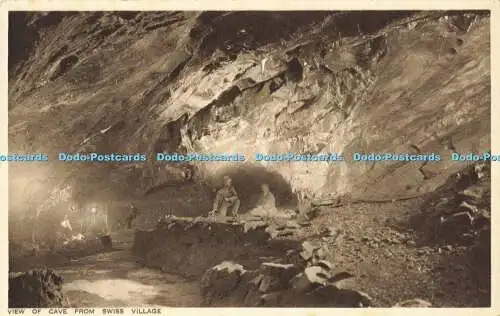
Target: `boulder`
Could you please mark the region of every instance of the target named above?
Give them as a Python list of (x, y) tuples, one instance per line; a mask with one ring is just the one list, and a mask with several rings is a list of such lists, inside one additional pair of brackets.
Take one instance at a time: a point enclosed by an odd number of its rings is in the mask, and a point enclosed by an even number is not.
[(302, 243), (302, 249), (300, 253), (301, 257), (306, 261), (312, 259), (316, 251), (316, 250), (320, 249), (321, 246), (314, 243), (308, 242), (310, 241), (306, 241)]
[(31, 270), (25, 273), (9, 273), (9, 287), (8, 294), (9, 300), (8, 304), (9, 308), (49, 308), (68, 307), (67, 301), (64, 297), (62, 292), (63, 278), (51, 270), (45, 269), (40, 269), (38, 270)]
[(202, 298), (205, 304), (210, 304), (215, 301), (225, 298), (232, 294), (234, 290), (236, 290), (240, 282), (242, 275), (245, 271), (244, 267), (236, 263), (229, 261), (225, 261), (207, 270), (202, 277), (200, 286)]
[(270, 263), (262, 263), (260, 268), (261, 274), (265, 275), (274, 276), (278, 278), (283, 282), (288, 283), (292, 278), (294, 276), (301, 271), (295, 265), (291, 264)]
[(324, 269), (318, 266), (313, 266), (307, 268), (302, 272), (296, 275), (291, 281), (291, 287), (297, 292), (308, 292), (320, 286), (327, 284), (329, 276), (325, 273)]

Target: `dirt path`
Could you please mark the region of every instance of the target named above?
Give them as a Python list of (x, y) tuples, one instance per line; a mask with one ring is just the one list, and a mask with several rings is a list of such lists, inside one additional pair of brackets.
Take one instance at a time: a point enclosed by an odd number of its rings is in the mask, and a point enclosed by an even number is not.
[(166, 274), (156, 270), (145, 268), (138, 264), (128, 249), (132, 245), (128, 242), (120, 241), (120, 236), (112, 236), (124, 250), (98, 254), (73, 260), (71, 264), (54, 269), (65, 279), (63, 290), (73, 307), (157, 306), (168, 306), (172, 307), (187, 306), (199, 306), (199, 291), (197, 283), (188, 281), (180, 277)]

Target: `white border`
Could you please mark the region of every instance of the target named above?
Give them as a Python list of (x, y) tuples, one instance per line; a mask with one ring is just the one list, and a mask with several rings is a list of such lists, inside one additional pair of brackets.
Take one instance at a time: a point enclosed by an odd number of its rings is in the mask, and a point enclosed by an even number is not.
[[(500, 135), (500, 124), (495, 124), (500, 117), (498, 106), (500, 99), (500, 89), (493, 89), (500, 82), (498, 73), (500, 60), (496, 54), (500, 47), (499, 36), (500, 35), (498, 13), (500, 6), (500, 0), (405, 0), (289, 0), (284, 1), (272, 0), (255, 0), (251, 1), (231, 0), (193, 0), (189, 1), (183, 0), (114, 0), (33, 0), (29, 1), (1, 1), (0, 6), (0, 31), (4, 38), (0, 51), (0, 58), (3, 62), (0, 83), (4, 115), (0, 115), (0, 122), (2, 137), (0, 137), (0, 151), (7, 152), (8, 119), (7, 55), (7, 45), (8, 11), (17, 10), (50, 11), (65, 11), (69, 10), (90, 11), (124, 10), (135, 11), (188, 10), (198, 11), (203, 10), (403, 10), (420, 10), (424, 9), (437, 10), (491, 9), (491, 54), (492, 140), (492, 152), (496, 153), (500, 152), (500, 143), (495, 141), (495, 135)], [(498, 286), (500, 275), (500, 264), (498, 260), (499, 246), (497, 229), (500, 218), (494, 214), (492, 218), (492, 308), (474, 308), (406, 309), (394, 308), (360, 309), (347, 309), (273, 308), (257, 309), (261, 315), (304, 315), (311, 316), (330, 315), (334, 312), (339, 314), (380, 316), (399, 315), (403, 313), (410, 315), (424, 314), (453, 316), (468, 315), (472, 312), (483, 315), (500, 316), (499, 306), (500, 292)], [(2, 256), (1, 266), (5, 272), (3, 276), (5, 286), (0, 287), (0, 297), (2, 309), (7, 315), (8, 283), (8, 260), (7, 256), (8, 242), (8, 199), (7, 182), (8, 172), (6, 164), (0, 164), (0, 203), (4, 220), (0, 221), (0, 228), (5, 242), (0, 243)], [(169, 308), (164, 310), (163, 315), (198, 316), (200, 312), (209, 315), (254, 315), (257, 310), (248, 308)], [(498, 192), (496, 183), (500, 178), (500, 169), (493, 164), (492, 169), (492, 209), (498, 209)], [(95, 315), (103, 315), (97, 308)], [(131, 314), (130, 309), (126, 309), (127, 314)], [(32, 314), (29, 309), (25, 314)], [(41, 315), (48, 314), (45, 310)], [(70, 309), (68, 314), (74, 314)]]

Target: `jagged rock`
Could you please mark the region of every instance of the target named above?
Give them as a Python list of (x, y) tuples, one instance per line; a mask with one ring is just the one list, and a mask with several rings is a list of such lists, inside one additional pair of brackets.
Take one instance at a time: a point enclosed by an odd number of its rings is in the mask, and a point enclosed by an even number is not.
[(324, 259), (329, 252), (328, 246), (326, 243), (320, 244), (313, 243), (309, 242), (305, 241), (302, 246), (302, 250), (300, 253), (301, 258), (306, 262), (306, 265), (316, 265), (320, 260)]
[(68, 307), (67, 301), (64, 297), (62, 292), (63, 278), (51, 270), (43, 269), (45, 270), (31, 270), (25, 273), (17, 273), (9, 274), (9, 303), (8, 301), (9, 308), (45, 308)]
[(410, 299), (412, 300), (408, 300), (400, 302), (399, 302), (392, 307), (412, 307), (412, 308), (416, 307), (425, 308), (432, 307), (432, 305), (431, 303), (421, 299)]
[(299, 270), (295, 265), (291, 264), (268, 263), (262, 263), (260, 270), (263, 275), (267, 275), (278, 276), (280, 279), (288, 281), (289, 280), (295, 275), (299, 272)]
[(316, 250), (315, 254), (316, 255), (312, 257), (316, 259), (315, 262), (315, 264), (319, 261), (325, 258), (329, 252), (328, 244), (324, 243)]
[(472, 186), (460, 192), (459, 191), (459, 195), (469, 198), (473, 200), (479, 201), (479, 200), (483, 199), (486, 194), (487, 188), (475, 186)]
[(314, 251), (320, 247), (316, 245), (314, 245), (311, 243), (306, 241), (302, 243), (302, 250), (300, 253), (301, 257), (306, 261), (312, 258), (314, 254)]
[(318, 286), (326, 285), (330, 276), (324, 269), (318, 266), (313, 266), (305, 269), (304, 272), (300, 273), (294, 277), (291, 281), (292, 288), (300, 292), (306, 292)]
[(201, 280), (201, 293), (204, 303), (209, 304), (213, 302), (224, 298), (231, 294), (238, 286), (242, 275), (245, 271), (244, 267), (236, 263), (228, 261), (226, 261), (206, 271)]
[(259, 288), (259, 292), (268, 293), (274, 291), (281, 290), (285, 289), (289, 284), (290, 280), (300, 271), (295, 265), (291, 264), (264, 263), (263, 263), (261, 266), (260, 271), (262, 278)]

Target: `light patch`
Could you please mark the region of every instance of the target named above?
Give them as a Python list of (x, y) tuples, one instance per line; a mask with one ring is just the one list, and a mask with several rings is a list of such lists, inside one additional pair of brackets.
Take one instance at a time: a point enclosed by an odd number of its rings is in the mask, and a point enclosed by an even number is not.
[(136, 300), (138, 296), (147, 297), (156, 297), (160, 292), (157, 288), (139, 283), (131, 280), (119, 279), (110, 279), (108, 280), (89, 281), (83, 280), (77, 280), (64, 285), (64, 291), (83, 291), (100, 296), (102, 298), (108, 300), (114, 300), (129, 301)]

